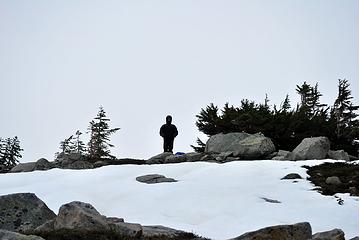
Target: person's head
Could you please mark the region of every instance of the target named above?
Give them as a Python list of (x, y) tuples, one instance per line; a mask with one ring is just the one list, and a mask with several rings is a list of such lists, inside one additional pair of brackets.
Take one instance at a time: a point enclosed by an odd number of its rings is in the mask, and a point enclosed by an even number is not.
[(167, 117), (166, 115), (166, 122), (167, 124), (171, 124), (172, 122), (172, 116), (168, 115)]

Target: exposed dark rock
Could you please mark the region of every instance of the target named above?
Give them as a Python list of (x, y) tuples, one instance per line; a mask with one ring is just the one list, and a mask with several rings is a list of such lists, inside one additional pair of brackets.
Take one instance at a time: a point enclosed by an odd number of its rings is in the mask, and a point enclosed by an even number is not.
[(313, 235), (311, 240), (345, 240), (344, 233), (341, 229), (334, 229), (329, 231), (317, 233)]
[(178, 181), (172, 178), (168, 178), (162, 175), (154, 174), (150, 174), (148, 175), (140, 176), (135, 179), (139, 182), (150, 184), (160, 183), (169, 182), (176, 182)]
[(0, 230), (0, 239), (3, 240), (45, 240), (42, 238), (37, 236), (31, 235), (25, 235), (14, 232), (9, 231), (1, 229)]
[(340, 177), (334, 176), (330, 176), (332, 177), (327, 177), (327, 179), (325, 181), (326, 184), (333, 185), (338, 185), (342, 184), (342, 183), (339, 178)]
[(330, 159), (337, 160), (344, 160), (348, 161), (350, 160), (349, 157), (348, 153), (343, 150), (339, 150), (335, 151), (329, 150), (328, 154), (328, 158)]
[(304, 223), (299, 223), (291, 225), (281, 225), (263, 228), (259, 230), (251, 232), (246, 233), (238, 237), (231, 239), (234, 240), (277, 240), (281, 239), (286, 240), (306, 240), (311, 239), (312, 233), (311, 227), (309, 223), (303, 222)]
[(56, 215), (48, 208), (44, 202), (43, 202), (32, 193), (19, 193), (17, 194), (12, 194), (8, 195), (0, 196), (0, 229), (3, 229), (17, 232), (30, 230), (35, 228), (56, 217)]
[(271, 199), (264, 197), (262, 197), (260, 198), (269, 203), (281, 203), (281, 202), (277, 200)]
[(295, 173), (291, 173), (289, 174), (288, 174), (281, 179), (281, 180), (292, 179), (302, 179), (302, 178), (299, 174)]

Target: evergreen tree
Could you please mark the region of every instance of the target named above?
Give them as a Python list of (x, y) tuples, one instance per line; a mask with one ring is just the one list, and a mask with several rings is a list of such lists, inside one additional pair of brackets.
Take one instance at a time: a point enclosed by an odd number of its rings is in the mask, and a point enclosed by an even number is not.
[(24, 150), (20, 148), (20, 142), (17, 137), (16, 135), (13, 139), (9, 138), (5, 139), (0, 139), (0, 165), (4, 165), (7, 169), (10, 169), (17, 165), (17, 163), (20, 163), (18, 159), (22, 157), (20, 152)]
[(337, 138), (341, 137), (345, 129), (345, 128), (349, 127), (353, 125), (353, 121), (358, 115), (353, 111), (358, 110), (359, 106), (354, 106), (350, 99), (354, 99), (351, 95), (351, 91), (349, 88), (350, 85), (346, 79), (340, 80), (342, 79), (339, 79), (338, 90), (338, 96), (334, 104), (334, 111), (336, 122), (336, 132)]
[(190, 145), (194, 150), (196, 152), (201, 153), (205, 151), (205, 148), (206, 144), (199, 138), (197, 138), (196, 142), (198, 145), (199, 146)]
[(70, 136), (70, 137), (60, 142), (60, 147), (59, 147), (60, 149), (62, 154), (69, 154), (73, 152), (74, 152), (74, 145), (72, 141), (73, 139), (73, 135)]
[(286, 112), (288, 112), (291, 108), (290, 102), (289, 95), (287, 94), (285, 99), (281, 107), (281, 111)]
[(97, 159), (107, 157), (116, 158), (110, 154), (109, 147), (114, 147), (114, 145), (110, 144), (110, 136), (121, 128), (116, 128), (110, 129), (108, 122), (111, 120), (106, 117), (106, 113), (102, 107), (100, 107), (99, 111), (96, 118), (91, 121), (88, 129), (91, 134), (90, 140), (88, 144), (88, 152), (91, 159)]
[(309, 111), (309, 104), (311, 95), (311, 91), (312, 87), (308, 84), (307, 85), (306, 80), (301, 86), (297, 85), (296, 91), (301, 97), (301, 103), (300, 108), (306, 113), (310, 112)]
[(76, 136), (74, 146), (75, 144), (75, 152), (80, 154), (84, 154), (86, 151), (86, 147), (82, 140), (80, 139), (80, 135), (82, 135), (82, 131), (81, 133), (78, 129), (75, 134)]

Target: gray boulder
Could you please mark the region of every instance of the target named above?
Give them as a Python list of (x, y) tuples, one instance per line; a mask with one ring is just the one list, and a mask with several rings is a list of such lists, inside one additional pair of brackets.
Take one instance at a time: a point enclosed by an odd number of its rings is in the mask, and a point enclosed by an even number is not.
[(0, 239), (3, 240), (45, 240), (42, 238), (37, 236), (31, 235), (25, 235), (14, 232), (9, 231), (1, 229), (0, 230)]
[(299, 223), (292, 225), (280, 225), (276, 226), (268, 227), (255, 231), (246, 233), (240, 236), (232, 239), (235, 240), (276, 240), (280, 239), (291, 240), (307, 240), (312, 238), (312, 232), (310, 224), (306, 222)]
[(170, 155), (165, 158), (164, 163), (177, 163), (186, 162), (187, 160), (186, 155), (184, 154), (182, 155)]
[(45, 203), (40, 200), (35, 194), (31, 193), (18, 193), (8, 195), (0, 196), (0, 209), (1, 213), (0, 218), (0, 229), (3, 229), (16, 232), (23, 231), (32, 230), (48, 221), (54, 219), (57, 215), (48, 208)]
[(142, 232), (142, 228), (140, 224), (125, 223), (122, 218), (107, 217), (100, 214), (91, 204), (75, 201), (70, 203), (62, 205), (60, 208), (58, 216), (53, 220), (49, 221), (35, 229), (35, 232), (48, 233), (59, 230), (64, 229), (68, 230), (71, 234), (72, 231), (79, 232), (84, 232), (84, 234), (87, 232), (100, 231), (111, 235), (115, 234), (119, 236), (126, 237), (137, 237), (141, 236)]
[(344, 233), (341, 229), (334, 229), (329, 231), (317, 233), (312, 236), (312, 240), (345, 240)]
[(343, 150), (339, 150), (335, 151), (329, 150), (328, 153), (328, 157), (329, 159), (338, 160), (342, 160), (349, 161), (350, 159), (348, 153)]
[(288, 174), (281, 179), (282, 180), (287, 180), (298, 179), (302, 179), (302, 178), (299, 174), (295, 173), (292, 173)]
[(164, 163), (166, 158), (173, 155), (174, 154), (169, 152), (165, 152), (163, 153), (162, 153), (152, 157), (146, 161), (149, 164), (160, 164)]
[(162, 175), (154, 174), (150, 174), (148, 175), (140, 176), (136, 178), (137, 181), (142, 183), (153, 184), (157, 183), (172, 182), (176, 182), (178, 181), (172, 178), (168, 178)]
[(173, 238), (177, 238), (186, 234), (186, 232), (162, 226), (142, 226), (143, 233), (142, 237), (147, 238), (164, 237), (165, 237), (168, 239)]
[(68, 229), (89, 230), (99, 230), (106, 229), (107, 226), (106, 217), (101, 215), (93, 206), (87, 203), (75, 201), (70, 203), (62, 205), (59, 210), (59, 213), (54, 223), (54, 230), (61, 229)]
[(36, 162), (30, 162), (26, 163), (20, 163), (11, 169), (10, 172), (14, 173), (23, 172), (30, 172), (34, 171), (36, 166)]
[(338, 185), (342, 184), (342, 183), (339, 178), (340, 177), (334, 176), (330, 176), (332, 177), (327, 177), (326, 182), (325, 180), (326, 184), (331, 185)]
[(220, 133), (210, 137), (206, 144), (205, 152), (210, 153), (215, 152), (213, 153), (234, 152), (233, 157), (239, 157), (242, 159), (260, 159), (265, 157), (275, 151), (275, 147), (273, 143), (270, 139), (259, 133), (255, 134), (241, 133), (232, 133), (224, 134)]
[(68, 169), (90, 169), (94, 168), (93, 164), (87, 161), (77, 160), (79, 161), (76, 161), (72, 163), (65, 166), (63, 166), (63, 168)]
[(54, 167), (54, 164), (53, 164), (46, 159), (44, 158), (42, 158), (35, 162), (21, 163), (16, 166), (9, 171), (14, 173), (19, 172), (31, 172), (37, 170), (46, 170), (50, 169)]
[(305, 138), (293, 151), (293, 160), (300, 160), (325, 159), (327, 155), (330, 148), (330, 142), (328, 138), (326, 137), (314, 137), (312, 138)]
[(186, 155), (186, 158), (188, 162), (192, 162), (201, 161), (201, 159), (204, 155), (203, 153), (192, 152), (184, 154)]
[(352, 238), (349, 240), (359, 240), (359, 239), (358, 235), (357, 237)]
[(290, 160), (292, 159), (291, 154), (291, 152), (283, 150), (279, 150), (277, 154), (272, 158), (270, 159), (275, 160)]

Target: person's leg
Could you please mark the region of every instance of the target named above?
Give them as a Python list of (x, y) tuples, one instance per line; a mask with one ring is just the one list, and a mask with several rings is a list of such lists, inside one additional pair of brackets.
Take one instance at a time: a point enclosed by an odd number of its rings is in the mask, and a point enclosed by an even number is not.
[(164, 137), (163, 142), (163, 146), (164, 152), (167, 152), (168, 146), (167, 141)]
[(173, 152), (173, 147), (174, 139), (169, 139), (168, 144), (168, 150), (169, 152)]

